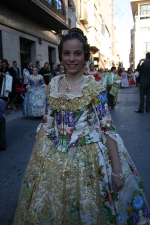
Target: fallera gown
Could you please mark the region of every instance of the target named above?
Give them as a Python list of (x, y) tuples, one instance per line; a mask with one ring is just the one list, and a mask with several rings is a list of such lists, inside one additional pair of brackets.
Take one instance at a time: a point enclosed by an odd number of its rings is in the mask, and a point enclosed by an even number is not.
[[(58, 92), (58, 82), (65, 75), (61, 75), (52, 79), (51, 83), (47, 86), (47, 106), (46, 113), (43, 119), (43, 125), (45, 132), (38, 142), (37, 146), (32, 154), (28, 164), (22, 184), (17, 210), (13, 225), (146, 225), (150, 224), (150, 213), (143, 186), (141, 179), (130, 157), (128, 152), (124, 146), (121, 138), (117, 133), (108, 110), (105, 88), (95, 81), (92, 76), (86, 76), (78, 94), (69, 94), (63, 95)], [(105, 133), (117, 142), (118, 150), (123, 172), (126, 179), (124, 187), (117, 193), (113, 192), (111, 177), (112, 168), (106, 144)], [(37, 129), (40, 129), (41, 123)]]
[(23, 104), (23, 115), (26, 116), (39, 117), (44, 116), (45, 112), (46, 102), (46, 95), (44, 87), (45, 84), (44, 83), (43, 76), (41, 75), (33, 76), (35, 75), (31, 75), (29, 76), (28, 77), (28, 82), (30, 86), (30, 88), (26, 93)]

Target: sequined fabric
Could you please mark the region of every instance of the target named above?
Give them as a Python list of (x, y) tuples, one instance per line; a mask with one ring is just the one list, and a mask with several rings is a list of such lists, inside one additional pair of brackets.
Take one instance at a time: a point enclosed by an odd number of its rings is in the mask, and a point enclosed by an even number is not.
[[(135, 225), (148, 225), (150, 220), (150, 214), (142, 182), (136, 168), (123, 144), (122, 140), (116, 131), (107, 106), (107, 100), (104, 88), (90, 77), (86, 77), (81, 90), (76, 96), (70, 95), (62, 96), (58, 93), (57, 88), (60, 77), (56, 77), (48, 87), (47, 94), (48, 103), (45, 115), (43, 121), (45, 132), (38, 142), (37, 146), (29, 161), (23, 181), (15, 218), (13, 225)], [(126, 178), (125, 184), (121, 191), (115, 194), (112, 188), (111, 175), (112, 167), (106, 144), (105, 133), (117, 142), (119, 155), (123, 173)], [(52, 92), (55, 88), (55, 93)]]

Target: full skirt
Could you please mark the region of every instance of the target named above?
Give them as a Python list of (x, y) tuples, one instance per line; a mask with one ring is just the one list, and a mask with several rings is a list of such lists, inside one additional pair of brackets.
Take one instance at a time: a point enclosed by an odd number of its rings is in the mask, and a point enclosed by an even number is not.
[(121, 191), (114, 193), (112, 188), (111, 175), (111, 166), (108, 151), (107, 152), (105, 141), (101, 141), (81, 146), (76, 146), (72, 147), (65, 153), (57, 150), (56, 147), (50, 139), (45, 134), (39, 141), (35, 150), (32, 154), (29, 162), (26, 171), (23, 181), (15, 218), (13, 225), (131, 225), (135, 224), (140, 225), (148, 225), (150, 220), (150, 214), (146, 200), (143, 185), (140, 177), (127, 151), (124, 147), (120, 136), (117, 137), (117, 141), (122, 168), (126, 178), (125, 184)]

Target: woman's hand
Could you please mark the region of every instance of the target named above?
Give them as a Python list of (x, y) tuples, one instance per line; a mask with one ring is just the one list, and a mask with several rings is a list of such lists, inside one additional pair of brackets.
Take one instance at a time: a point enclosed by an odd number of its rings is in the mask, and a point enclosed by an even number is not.
[(121, 179), (117, 178), (112, 176), (112, 181), (113, 189), (115, 193), (119, 192), (123, 187), (125, 183), (125, 178)]

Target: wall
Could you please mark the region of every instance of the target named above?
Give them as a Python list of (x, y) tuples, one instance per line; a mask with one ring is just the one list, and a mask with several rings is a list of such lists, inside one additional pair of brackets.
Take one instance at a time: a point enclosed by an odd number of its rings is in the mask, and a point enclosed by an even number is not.
[[(8, 60), (11, 65), (13, 60), (15, 60), (18, 62), (18, 67), (21, 68), (20, 61), (20, 41), (19, 39), (20, 37), (28, 39), (34, 42), (34, 45), (32, 45), (31, 50), (31, 54), (32, 60), (37, 61), (35, 60), (40, 60), (43, 67), (44, 62), (49, 60), (48, 59), (48, 46), (52, 47), (56, 49), (54, 52), (53, 58), (54, 62), (59, 63), (58, 56), (57, 46), (59, 42), (60, 38), (53, 33), (40, 25), (28, 20), (28, 19), (21, 16), (16, 13), (12, 12), (4, 7), (0, 7), (0, 29), (2, 32), (2, 40), (3, 54), (3, 58), (9, 59)], [(41, 38), (43, 44), (39, 44), (39, 38)]]

